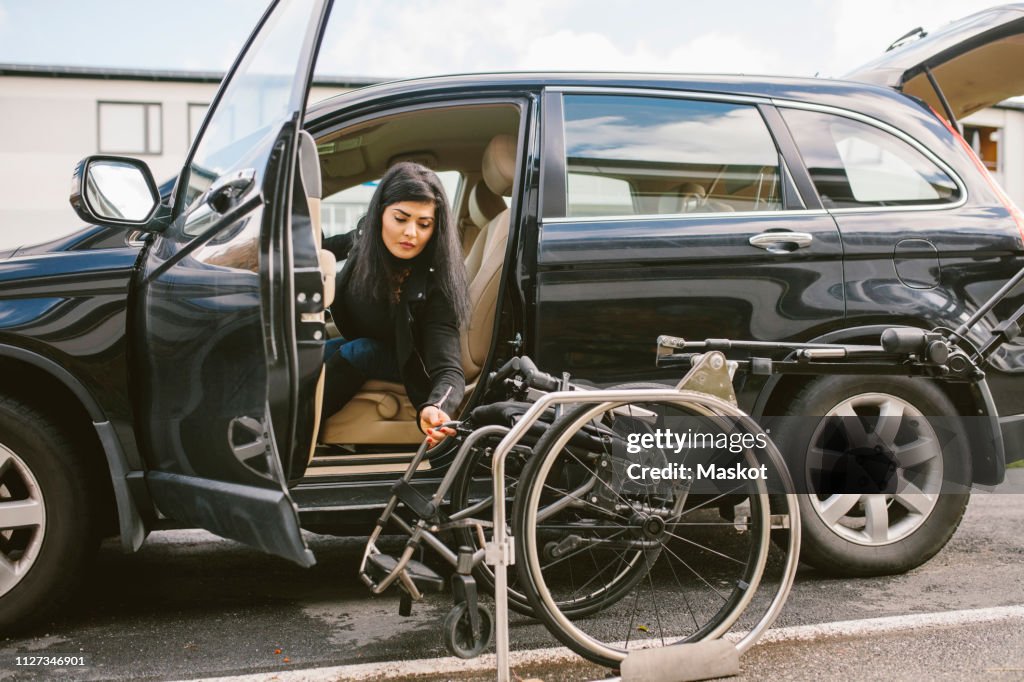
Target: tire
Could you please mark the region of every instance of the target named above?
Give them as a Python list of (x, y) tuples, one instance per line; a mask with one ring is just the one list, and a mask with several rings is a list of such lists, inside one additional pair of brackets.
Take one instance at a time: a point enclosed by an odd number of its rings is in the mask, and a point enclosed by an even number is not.
[[(649, 425), (665, 425), (676, 409), (693, 416), (689, 402), (684, 406), (648, 402), (609, 406), (582, 405), (568, 412), (546, 432), (523, 473), (513, 515), (520, 582), (536, 614), (554, 636), (578, 654), (598, 664), (617, 667), (630, 650), (719, 637), (735, 623), (754, 595), (768, 559), (770, 520), (769, 494), (766, 485), (750, 482), (718, 495), (705, 493), (692, 501), (676, 486), (651, 489), (621, 484), (622, 448), (589, 449), (569, 442), (582, 428), (596, 420), (621, 440)], [(607, 610), (598, 617), (582, 620), (565, 609), (576, 605), (565, 596), (579, 593), (581, 581), (588, 591), (588, 613)], [(725, 500), (736, 514), (732, 520), (719, 516)], [(755, 466), (754, 454), (749, 450), (737, 457), (751, 467)], [(576, 567), (563, 562), (579, 555)]]
[[(87, 471), (87, 463), (68, 435), (51, 418), (30, 405), (13, 398), (0, 398), (0, 553), (6, 561), (0, 569), (0, 631), (7, 633), (24, 629), (50, 616), (73, 595), (99, 545), (99, 538), (94, 521), (96, 510), (88, 482), (95, 480), (95, 472)], [(13, 518), (15, 504), (21, 504), (17, 520)], [(17, 575), (12, 575), (9, 567), (17, 566)]]
[(477, 610), (480, 621), (480, 633), (474, 633), (469, 621), (468, 608), (465, 603), (460, 603), (447, 613), (442, 624), (442, 630), (446, 649), (453, 655), (463, 659), (472, 659), (477, 657), (490, 646), (493, 640), (495, 627), (493, 613), (485, 606), (478, 603)]
[(772, 432), (791, 469), (798, 495), (803, 529), (801, 559), (830, 575), (857, 577), (904, 573), (928, 561), (948, 542), (962, 519), (968, 500), (967, 494), (940, 493), (943, 481), (970, 484), (971, 464), (962, 422), (949, 398), (931, 381), (901, 377), (828, 376), (811, 381), (787, 408), (788, 418)]

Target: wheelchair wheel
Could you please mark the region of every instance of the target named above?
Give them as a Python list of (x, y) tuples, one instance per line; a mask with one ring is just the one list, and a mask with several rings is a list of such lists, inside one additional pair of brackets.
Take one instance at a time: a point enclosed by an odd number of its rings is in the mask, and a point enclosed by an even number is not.
[[(452, 485), (452, 510), (450, 516), (455, 518), (468, 517), (490, 520), (493, 514), (493, 496), (491, 486), (494, 479), (494, 472), (490, 463), (494, 451), (477, 446), (470, 454)], [(564, 603), (558, 604), (561, 612), (574, 619), (600, 610), (610, 600), (614, 600), (614, 591), (627, 590), (645, 575), (646, 570), (639, 552), (632, 559), (621, 564), (616, 572), (602, 566), (603, 573), (594, 590), (582, 595), (575, 595)], [(531, 453), (513, 451), (505, 461), (505, 497), (508, 510), (508, 518), (512, 518), (513, 504), (519, 488), (523, 471)], [(520, 584), (518, 572), (513, 570), (508, 575), (508, 604), (510, 609), (531, 617), (537, 617)], [(495, 594), (495, 570), (485, 563), (479, 563), (473, 571), (473, 577), (481, 591), (491, 596)], [(479, 542), (473, 528), (460, 528), (455, 531), (458, 545), (479, 549)], [(663, 387), (657, 384), (646, 384), (640, 387)]]
[[(770, 489), (765, 480), (727, 480), (705, 484), (691, 480), (635, 481), (629, 475), (646, 466), (649, 470), (702, 461), (726, 468), (755, 469), (770, 455), (774, 473), (782, 463), (769, 439), (766, 448), (746, 447), (740, 452), (671, 447), (655, 444), (659, 431), (693, 432), (693, 420), (729, 433), (763, 434), (758, 426), (731, 405), (702, 394), (685, 391), (674, 401), (590, 404), (573, 408), (547, 431), (523, 472), (513, 514), (519, 581), (535, 614), (563, 644), (595, 663), (616, 667), (632, 650), (719, 637), (731, 628), (751, 601), (767, 564), (771, 530)], [(781, 608), (782, 593), (756, 627), (758, 634)], [(788, 573), (782, 592), (787, 592), (797, 562), (787, 562)], [(572, 612), (582, 601), (593, 617), (581, 618)], [(590, 434), (590, 445), (580, 445), (580, 433)], [(784, 495), (794, 506), (796, 496)]]
[(469, 612), (466, 603), (455, 605), (446, 616), (442, 625), (445, 647), (450, 653), (460, 658), (469, 659), (479, 656), (492, 642), (494, 633), (494, 619), (490, 609), (481, 604), (477, 607), (479, 626), (475, 632), (470, 621)]

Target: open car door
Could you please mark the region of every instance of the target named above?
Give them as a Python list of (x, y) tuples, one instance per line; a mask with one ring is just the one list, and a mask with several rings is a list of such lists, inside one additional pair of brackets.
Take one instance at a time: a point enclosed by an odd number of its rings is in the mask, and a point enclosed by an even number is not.
[[(846, 79), (893, 87), (925, 101), (953, 122), (976, 111), (1012, 97), (1024, 94), (1024, 31), (1024, 3), (988, 8), (927, 34), (917, 28), (899, 40), (881, 57), (845, 75)], [(918, 35), (923, 36), (909, 42), (900, 42)]]
[(300, 147), (309, 147), (301, 128), (305, 102), (330, 0), (286, 0), (272, 3), (222, 84), (193, 146), (174, 193), (169, 227), (154, 236), (144, 252), (133, 290), (132, 348), (137, 431), (148, 466), (145, 481), (161, 514), (310, 566), (315, 562), (300, 533), (297, 510), (288, 493), (286, 472), (303, 470), (315, 435), (314, 395), (322, 364), (324, 290), (305, 186), (298, 161)]

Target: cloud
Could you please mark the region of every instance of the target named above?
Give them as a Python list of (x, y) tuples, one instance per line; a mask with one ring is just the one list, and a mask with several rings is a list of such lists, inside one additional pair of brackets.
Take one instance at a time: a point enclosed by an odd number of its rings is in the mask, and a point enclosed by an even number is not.
[(346, 13), (334, 12), (321, 53), (318, 72), (328, 74), (404, 77), (466, 71), (541, 70), (776, 73), (785, 68), (784, 42), (764, 41), (759, 44), (733, 31), (711, 29), (702, 32), (692, 26), (667, 38), (646, 24), (652, 11), (638, 13), (623, 25), (621, 6), (606, 8), (604, 14), (581, 0), (543, 3), (520, 0), (491, 0), (485, 13), (473, 0), (450, 0), (446, 2), (416, 1), (401, 5), (401, 11), (387, 11), (391, 4), (362, 2), (346, 5)]
[(669, 52), (667, 59), (672, 71), (723, 73), (772, 74), (781, 73), (787, 70), (784, 55), (775, 51), (756, 46), (741, 36), (712, 31)]
[(318, 66), (320, 74), (406, 77), (467, 71), (544, 70), (627, 71), (815, 75), (839, 76), (880, 55), (894, 39), (918, 25), (930, 30), (990, 5), (992, 0), (852, 0), (814, 0), (767, 10), (764, 4), (748, 0), (734, 4), (714, 4), (702, 9), (700, 22), (692, 21), (683, 3), (655, 0), (632, 4), (577, 0), (491, 0), (483, 12), (476, 0), (356, 0), (335, 8)]
[(850, 71), (882, 54), (891, 43), (913, 28), (922, 27), (927, 31), (932, 31), (992, 5), (992, 0), (902, 0), (898, 3), (876, 0), (835, 0), (833, 5), (834, 19), (832, 26), (835, 36), (831, 58), (826, 65), (828, 75), (839, 76)]
[(777, 54), (749, 46), (738, 36), (712, 32), (670, 49), (656, 49), (642, 40), (626, 48), (599, 33), (579, 33), (569, 30), (561, 30), (531, 40), (515, 66), (520, 69), (555, 70), (732, 73), (736, 72), (759, 73), (778, 71), (782, 61)]
[(606, 36), (593, 32), (579, 33), (566, 28), (549, 34), (532, 37), (518, 55), (516, 62), (511, 68), (533, 70), (630, 71), (655, 70), (660, 61), (659, 56), (643, 44), (638, 44), (629, 49), (624, 49)]
[[(776, 163), (778, 153), (756, 111), (749, 106), (714, 103), (715, 113), (710, 113), (705, 105), (674, 105), (662, 121), (651, 120), (653, 112), (648, 109), (645, 124), (637, 125), (645, 117), (633, 115), (627, 123), (625, 117), (614, 115), (567, 120), (566, 129), (567, 155), (606, 159), (648, 159), (660, 162), (717, 164), (721, 165), (744, 164), (770, 165)], [(690, 108), (690, 114), (684, 119), (678, 120), (679, 107)]]
[(358, 3), (346, 6), (347, 12), (334, 12), (325, 39), (318, 68), (321, 73), (379, 76), (412, 76), (461, 71), (478, 71), (510, 68), (509, 56), (515, 54), (517, 45), (525, 44), (533, 27), (542, 25), (544, 7), (534, 3), (519, 3), (512, 0), (493, 0), (482, 12), (479, 3), (467, 0), (437, 3), (420, 0), (400, 6), (400, 11), (387, 12), (387, 6), (376, 3)]

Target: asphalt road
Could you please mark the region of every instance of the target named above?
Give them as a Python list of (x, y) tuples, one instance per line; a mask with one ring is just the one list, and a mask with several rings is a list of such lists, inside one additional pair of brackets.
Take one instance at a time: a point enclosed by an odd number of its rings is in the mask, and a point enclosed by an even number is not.
[[(0, 641), (0, 679), (185, 679), (445, 656), (438, 625), (450, 605), (447, 595), (432, 597), (416, 607), (412, 618), (399, 617), (397, 596), (370, 597), (355, 575), (364, 539), (308, 536), (319, 563), (309, 571), (197, 530), (155, 533), (139, 553), (125, 556), (114, 547), (104, 547), (77, 600), (62, 617), (25, 636)], [(1024, 494), (975, 494), (959, 530), (945, 550), (926, 565), (904, 576), (838, 581), (804, 567), (777, 627), (1024, 604)], [(1024, 620), (997, 624), (889, 633), (870, 636), (786, 641), (759, 646), (742, 658), (744, 679), (808, 679), (835, 674), (851, 679), (873, 679), (981, 676), (1024, 678), (1024, 643)], [(543, 627), (516, 616), (512, 622), (513, 648), (526, 649), (555, 645)], [(61, 669), (16, 667), (16, 656), (85, 656), (85, 666)], [(545, 679), (591, 679), (599, 670), (586, 666), (571, 666)], [(1024, 491), (1024, 469), (1011, 470), (1011, 484)], [(452, 679), (488, 678), (456, 675)]]

